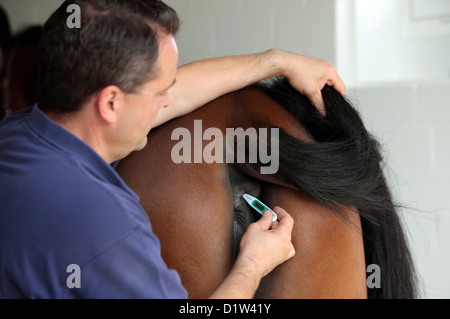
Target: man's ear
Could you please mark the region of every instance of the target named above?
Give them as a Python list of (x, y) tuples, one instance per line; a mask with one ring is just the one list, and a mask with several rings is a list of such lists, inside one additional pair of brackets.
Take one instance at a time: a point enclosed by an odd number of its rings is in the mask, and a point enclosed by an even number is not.
[(116, 122), (117, 120), (118, 111), (122, 104), (124, 100), (123, 98), (124, 94), (122, 90), (119, 87), (111, 85), (102, 89), (97, 96), (96, 104), (98, 113), (102, 120), (109, 124)]

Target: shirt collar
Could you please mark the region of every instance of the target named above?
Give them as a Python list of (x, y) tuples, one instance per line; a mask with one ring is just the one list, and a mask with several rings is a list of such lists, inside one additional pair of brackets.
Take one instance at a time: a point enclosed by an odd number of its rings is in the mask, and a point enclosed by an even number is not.
[(37, 104), (32, 107), (32, 109), (26, 121), (28, 126), (43, 139), (53, 146), (71, 157), (80, 164), (94, 177), (98, 179), (114, 185), (122, 189), (134, 197), (138, 201), (138, 197), (125, 183), (113, 168), (117, 166), (118, 161), (110, 165), (96, 152), (89, 146), (77, 137), (49, 118), (44, 114)]

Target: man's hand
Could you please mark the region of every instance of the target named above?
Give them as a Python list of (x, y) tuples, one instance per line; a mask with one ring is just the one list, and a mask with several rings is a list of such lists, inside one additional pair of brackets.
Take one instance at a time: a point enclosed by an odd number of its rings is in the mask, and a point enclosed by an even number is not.
[(266, 211), (258, 222), (251, 224), (241, 240), (240, 247), (240, 252), (238, 258), (245, 262), (253, 263), (257, 270), (257, 272), (261, 274), (261, 278), (271, 272), (275, 267), (289, 259), (295, 255), (295, 250), (291, 241), (291, 236), (294, 222), (291, 216), (283, 209), (275, 206), (274, 210), (278, 216), (278, 221), (272, 224), (272, 214)]
[(282, 73), (288, 80), (293, 87), (301, 93), (308, 97), (310, 100), (323, 115), (325, 115), (325, 107), (322, 96), (321, 91), (327, 83), (343, 95), (345, 94), (345, 84), (339, 76), (334, 66), (329, 62), (323, 59), (305, 56), (282, 51), (277, 52), (281, 56), (280, 61), (282, 65)]
[(278, 216), (278, 221), (272, 224), (272, 214), (269, 212), (265, 212), (259, 221), (249, 226), (241, 241), (239, 255), (230, 273), (221, 285), (210, 298), (219, 299), (235, 299), (252, 298), (262, 278), (280, 264), (295, 256), (295, 250), (291, 241), (291, 236), (294, 222), (292, 218), (286, 211), (276, 206), (274, 209)]
[(325, 114), (325, 106), (322, 98), (321, 91), (326, 84), (332, 86), (343, 95), (345, 91), (345, 86), (332, 65), (328, 62), (322, 59), (304, 56), (275, 49), (272, 49), (262, 53), (206, 59), (186, 64), (178, 69), (176, 85), (169, 90), (172, 103), (166, 108), (160, 110), (158, 116), (153, 124), (153, 128), (172, 119), (187, 114), (221, 96), (268, 78), (283, 76), (287, 78), (292, 86), (301, 93), (306, 95), (322, 114)]

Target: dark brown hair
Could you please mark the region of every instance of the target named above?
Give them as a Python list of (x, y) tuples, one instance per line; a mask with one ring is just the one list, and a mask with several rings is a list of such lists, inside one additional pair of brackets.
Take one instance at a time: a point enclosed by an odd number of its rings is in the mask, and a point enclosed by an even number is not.
[[(158, 41), (157, 34), (159, 30), (175, 35), (178, 30), (180, 22), (175, 11), (159, 0), (73, 0), (64, 2), (51, 16), (44, 26), (39, 56), (41, 108), (61, 113), (77, 111), (82, 104), (95, 93), (110, 85), (116, 85), (127, 93), (131, 93), (154, 76), (154, 66), (158, 56)], [(81, 13), (80, 28), (70, 28), (67, 23), (71, 14), (67, 7), (72, 4), (78, 5)]]
[(327, 116), (323, 117), (306, 97), (293, 89), (285, 78), (271, 79), (259, 85), (261, 89), (296, 117), (299, 122), (308, 130), (315, 139), (315, 143), (305, 143), (280, 130), (280, 168), (277, 175), (280, 180), (289, 183), (311, 195), (343, 217), (337, 207), (342, 206), (351, 209), (356, 206), (361, 217), (366, 265), (377, 264), (381, 270), (381, 288), (368, 289), (368, 298), (399, 299), (416, 298), (420, 295), (417, 286), (417, 277), (411, 253), (399, 214), (399, 206), (394, 203), (389, 186), (384, 175), (384, 161), (382, 155), (382, 148), (375, 137), (367, 131), (359, 114), (346, 98), (332, 88), (327, 86), (321, 91), (327, 110)]

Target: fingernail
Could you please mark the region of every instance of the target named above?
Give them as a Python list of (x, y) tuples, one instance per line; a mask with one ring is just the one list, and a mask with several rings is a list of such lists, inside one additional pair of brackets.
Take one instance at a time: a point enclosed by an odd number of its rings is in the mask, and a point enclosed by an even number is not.
[(263, 215), (261, 216), (268, 216), (272, 214), (268, 211), (264, 211)]

